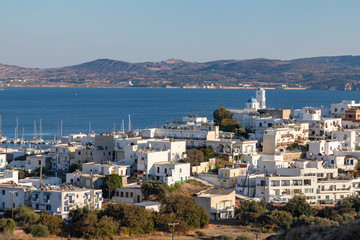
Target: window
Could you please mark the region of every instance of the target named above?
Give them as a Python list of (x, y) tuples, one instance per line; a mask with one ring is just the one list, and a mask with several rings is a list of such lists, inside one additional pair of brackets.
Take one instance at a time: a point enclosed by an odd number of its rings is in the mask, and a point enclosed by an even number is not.
[(328, 201), (329, 197), (327, 194), (325, 197)]
[(182, 169), (180, 167), (179, 172), (182, 173)]
[(127, 191), (126, 193), (126, 198), (130, 197), (129, 196), (129, 193)]
[(124, 197), (124, 193), (122, 191), (121, 193), (121, 197)]
[(5, 195), (5, 190), (2, 190), (2, 195)]
[(130, 195), (130, 197), (133, 197), (133, 192), (131, 192)]

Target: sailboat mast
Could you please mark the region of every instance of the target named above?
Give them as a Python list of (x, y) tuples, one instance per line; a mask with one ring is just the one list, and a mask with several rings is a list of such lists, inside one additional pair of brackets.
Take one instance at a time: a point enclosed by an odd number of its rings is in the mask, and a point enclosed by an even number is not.
[(128, 132), (131, 132), (131, 120), (130, 113), (128, 118), (129, 118), (128, 128)]
[(36, 120), (34, 120), (34, 139), (36, 139), (37, 135), (36, 124)]
[(62, 138), (63, 134), (63, 120), (61, 120), (60, 127), (60, 138)]
[(42, 122), (40, 117), (39, 124), (39, 139), (42, 139)]

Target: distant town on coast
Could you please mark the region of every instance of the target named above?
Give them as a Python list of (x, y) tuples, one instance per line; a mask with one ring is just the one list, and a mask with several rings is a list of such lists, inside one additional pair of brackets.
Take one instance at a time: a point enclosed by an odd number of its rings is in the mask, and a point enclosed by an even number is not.
[[(267, 107), (266, 89), (258, 88), (242, 109), (227, 109), (223, 107), (214, 110), (212, 120), (198, 114), (189, 114), (180, 120), (172, 121), (155, 128), (133, 129), (130, 116), (123, 122), (119, 131), (94, 133), (89, 123), (89, 133), (62, 134), (62, 121), (55, 140), (43, 140), (41, 120), (31, 139), (25, 139), (17, 124), (14, 138), (1, 137), (2, 146), (0, 155), (1, 171), (0, 181), (1, 201), (0, 207), (4, 215), (25, 224), (25, 230), (35, 235), (48, 234), (103, 238), (114, 236), (120, 231), (120, 235), (160, 232), (172, 226), (178, 234), (196, 229), (199, 236), (206, 233), (208, 224), (216, 224), (232, 219), (242, 226), (252, 226), (254, 233), (247, 233), (242, 237), (259, 235), (256, 229), (262, 232), (260, 236), (272, 239), (282, 238), (296, 231), (295, 227), (313, 219), (326, 225), (324, 229), (338, 227), (356, 221), (354, 214), (360, 201), (359, 140), (360, 104), (352, 100), (344, 100), (327, 107), (304, 107), (300, 109), (276, 109)], [(90, 216), (94, 216), (93, 222), (101, 232), (91, 231), (91, 225), (82, 225)], [(281, 235), (273, 235), (271, 232), (290, 228)], [(305, 233), (311, 235), (311, 228), (305, 228)], [(136, 222), (132, 222), (131, 218), (137, 218)], [(31, 216), (31, 220), (23, 214)]]

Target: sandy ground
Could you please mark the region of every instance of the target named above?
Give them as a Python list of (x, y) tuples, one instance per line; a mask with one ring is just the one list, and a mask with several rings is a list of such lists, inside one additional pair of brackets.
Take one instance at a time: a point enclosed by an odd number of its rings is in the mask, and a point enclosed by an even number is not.
[[(224, 221), (214, 222), (210, 223), (208, 227), (204, 229), (190, 231), (190, 232), (183, 236), (175, 235), (173, 239), (184, 240), (190, 240), (199, 239), (208, 240), (220, 235), (224, 235), (232, 237), (234, 239), (239, 236), (243, 235), (255, 240), (256, 238), (256, 233), (250, 231), (250, 229), (246, 227), (238, 226), (236, 220), (231, 220), (229, 221)], [(135, 236), (118, 236), (113, 239), (125, 239), (148, 240), (168, 240), (172, 239), (171, 233), (156, 232), (152, 234), (147, 235)], [(21, 228), (16, 228), (14, 235), (15, 239), (31, 239), (54, 240), (67, 239), (69, 238), (64, 238), (53, 236), (45, 238), (35, 238), (30, 235), (25, 233)], [(258, 239), (264, 239), (273, 234), (263, 233), (258, 234)], [(199, 237), (196, 231), (200, 231), (206, 234), (202, 237)], [(0, 236), (1, 240), (8, 240), (5, 238)]]

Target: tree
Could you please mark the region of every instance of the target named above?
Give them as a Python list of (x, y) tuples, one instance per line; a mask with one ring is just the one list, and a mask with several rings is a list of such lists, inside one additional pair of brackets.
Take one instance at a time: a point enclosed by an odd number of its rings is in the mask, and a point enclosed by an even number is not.
[(69, 169), (69, 173), (72, 173), (76, 171), (77, 169), (81, 171), (82, 169), (82, 165), (79, 161), (79, 163), (74, 163), (70, 165)]
[(215, 124), (215, 125), (220, 126), (223, 119), (232, 119), (233, 115), (230, 111), (223, 107), (222, 107), (218, 109), (217, 109), (213, 112), (213, 116)]
[(292, 216), (296, 217), (300, 217), (302, 215), (309, 216), (313, 216), (315, 213), (314, 209), (312, 208), (308, 202), (306, 202), (306, 198), (302, 196), (294, 196), (293, 198), (289, 200), (289, 201), (286, 205), (286, 210), (292, 214)]
[(264, 219), (263, 223), (271, 225), (272, 228), (289, 228), (293, 221), (293, 218), (291, 214), (285, 211), (280, 211), (276, 209), (273, 211), (269, 211), (264, 218)]
[(166, 198), (166, 195), (169, 190), (169, 188), (167, 184), (160, 181), (149, 180), (143, 182), (141, 188), (144, 198), (148, 200), (151, 196), (154, 196), (156, 200), (160, 200), (160, 201)]
[(249, 135), (248, 131), (242, 128), (237, 128), (239, 129), (235, 129), (235, 135), (241, 138), (241, 137), (246, 138), (250, 137), (249, 136)]
[(14, 231), (16, 226), (15, 221), (10, 218), (2, 218), (4, 219), (0, 219), (0, 232), (8, 232), (12, 234), (13, 234)]
[(110, 175), (106, 175), (101, 186), (102, 191), (104, 196), (107, 197), (109, 196), (109, 189), (110, 191), (110, 196), (112, 196), (115, 194), (115, 190), (118, 188), (122, 187), (122, 178), (120, 175), (116, 174), (112, 174)]
[(126, 228), (130, 234), (142, 234), (151, 232), (155, 230), (154, 226), (153, 215), (152, 211), (146, 210), (138, 206), (119, 203), (117, 204), (106, 205), (108, 206), (101, 212), (101, 215), (111, 217), (118, 223), (120, 228)]
[(118, 226), (111, 216), (107, 216), (102, 214), (98, 211), (92, 210), (86, 207), (87, 208), (83, 208), (70, 211), (70, 222), (69, 226), (71, 227), (72, 233), (75, 237), (91, 238), (102, 239), (106, 238), (110, 238), (118, 231)]
[(235, 120), (231, 118), (224, 118), (226, 119), (222, 119), (220, 125), (219, 130), (226, 132), (234, 132), (238, 129), (241, 128), (240, 124)]
[(161, 213), (168, 214), (174, 214), (174, 218), (179, 221), (182, 221), (187, 224), (187, 229), (198, 228), (203, 228), (207, 226), (209, 222), (209, 217), (204, 208), (197, 205), (197, 202), (193, 198), (178, 194), (174, 194), (167, 197), (163, 204), (161, 208)]
[(34, 224), (36, 225), (31, 225), (26, 228), (26, 231), (30, 233), (35, 237), (45, 237), (49, 235), (49, 231), (48, 231), (47, 227), (41, 224)]
[[(20, 226), (24, 226), (26, 224), (34, 224), (38, 222), (40, 217), (39, 214), (35, 213), (32, 208), (29, 208), (23, 205), (19, 205), (18, 207), (14, 209), (14, 219)], [(6, 217), (10, 218), (12, 214), (11, 211), (11, 209), (6, 209), (5, 214)]]
[(215, 152), (213, 148), (211, 147), (205, 147), (207, 148), (203, 148), (202, 151), (204, 155), (204, 161), (208, 161), (210, 159), (215, 157)]
[(204, 155), (203, 151), (196, 149), (192, 149), (187, 151), (187, 158), (184, 159), (184, 162), (190, 163), (191, 166), (198, 166), (200, 163), (205, 161), (204, 159)]
[(266, 208), (266, 202), (263, 198), (261, 201), (245, 200), (241, 201), (239, 206), (236, 210), (236, 217), (242, 225), (247, 225), (253, 223), (259, 223), (261, 219), (259, 218), (267, 211)]
[(18, 172), (18, 177), (19, 179), (23, 179), (27, 177), (29, 175), (27, 171), (24, 169), (16, 169)]
[(39, 222), (48, 228), (50, 234), (57, 235), (58, 235), (63, 232), (65, 223), (63, 219), (59, 217), (51, 215), (45, 214), (41, 214)]

